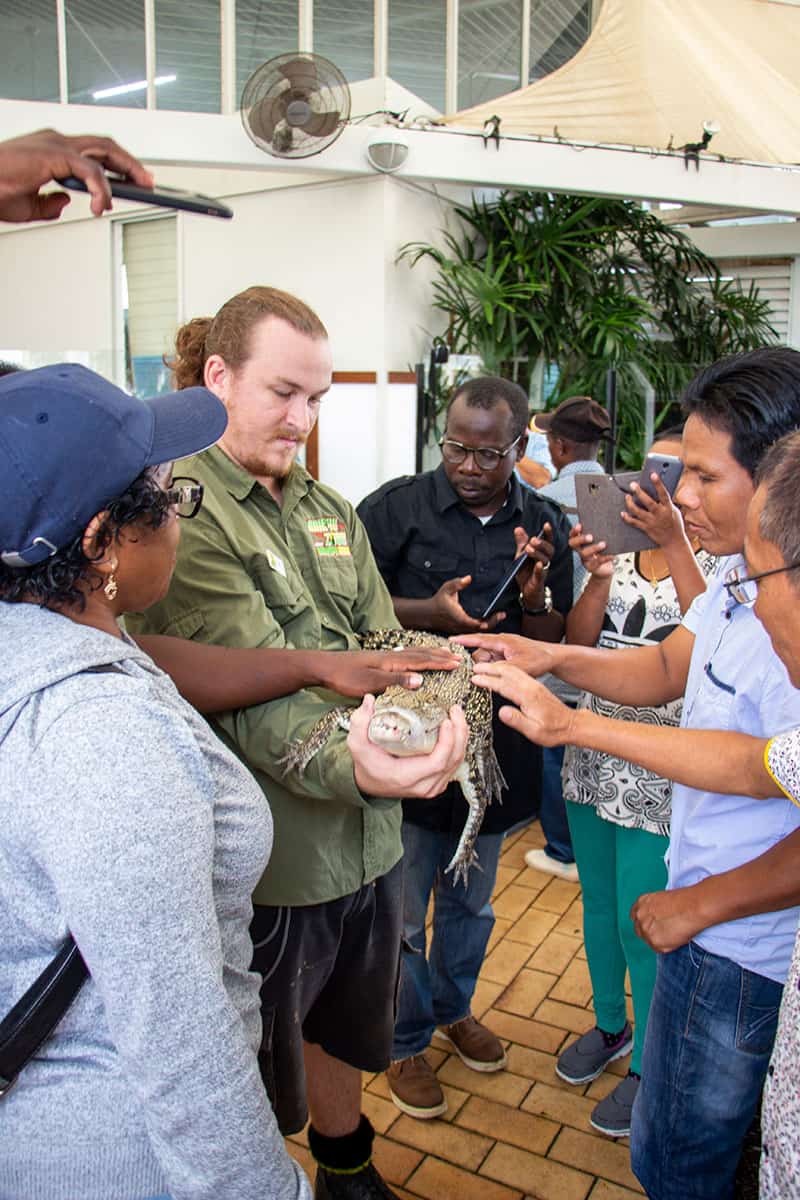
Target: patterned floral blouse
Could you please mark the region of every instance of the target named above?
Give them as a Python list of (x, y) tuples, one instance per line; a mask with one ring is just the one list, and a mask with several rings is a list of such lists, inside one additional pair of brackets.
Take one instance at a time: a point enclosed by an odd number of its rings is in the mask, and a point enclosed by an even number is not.
[[(599, 751), (566, 746), (562, 774), (564, 798), (576, 803), (595, 805), (599, 816), (614, 823), (660, 835), (669, 835), (672, 783), (639, 766)], [(663, 642), (681, 623), (682, 615), (671, 577), (652, 583), (640, 574), (637, 554), (616, 556), (603, 625), (597, 645), (605, 649), (623, 649)], [(584, 691), (577, 706), (614, 719), (632, 720), (655, 725), (679, 725), (683, 701), (677, 700), (661, 706), (635, 707), (617, 704)], [(707, 577), (713, 573), (718, 560), (700, 550), (696, 560)]]
[[(762, 1151), (760, 1173), (760, 1200), (800, 1200), (800, 935), (798, 935), (782, 1000), (774, 1049), (765, 1084), (762, 1113)], [(772, 738), (766, 747), (765, 766), (780, 787), (795, 804), (800, 804), (800, 727)]]

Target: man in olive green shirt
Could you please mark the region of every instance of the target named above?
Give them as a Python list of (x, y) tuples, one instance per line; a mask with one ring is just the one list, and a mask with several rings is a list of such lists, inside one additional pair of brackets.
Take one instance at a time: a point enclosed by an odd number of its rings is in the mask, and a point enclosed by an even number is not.
[[(382, 1200), (393, 1195), (370, 1163), (372, 1128), (360, 1111), (360, 1072), (385, 1070), (391, 1050), (401, 922), (401, 811), (397, 796), (436, 794), (463, 755), (464, 720), (457, 712), (423, 770), (420, 759), (392, 759), (369, 750), (351, 757), (343, 734), (334, 735), (301, 775), (295, 770), (284, 776), (281, 761), (291, 740), (301, 737), (341, 697), (311, 689), (213, 718), (220, 735), (249, 766), (267, 795), (276, 826), (271, 862), (254, 895), (254, 967), (262, 972), (262, 1072), (283, 1132), (299, 1131), (310, 1112), (309, 1144), (318, 1164), (316, 1200)], [(252, 288), (228, 301), (213, 320), (192, 321), (179, 332), (174, 370), (179, 387), (204, 382), (227, 406), (230, 423), (218, 446), (181, 464), (175, 474), (194, 476), (205, 485), (204, 507), (184, 528), (170, 593), (144, 616), (131, 621), (132, 628), (236, 646), (353, 649), (358, 631), (397, 626), (392, 603), (375, 565), (365, 533), (350, 504), (295, 464), (295, 456), (311, 431), (331, 379), (330, 347), (320, 319), (298, 299), (268, 288)]]

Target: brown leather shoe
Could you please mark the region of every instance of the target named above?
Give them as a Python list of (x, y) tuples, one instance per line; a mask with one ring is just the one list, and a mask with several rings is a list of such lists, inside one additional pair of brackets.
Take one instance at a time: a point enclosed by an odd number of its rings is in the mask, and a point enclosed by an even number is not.
[(441, 1027), (434, 1031), (434, 1036), (449, 1043), (455, 1050), (464, 1063), (472, 1069), (481, 1072), (493, 1072), (501, 1070), (507, 1065), (507, 1056), (499, 1039), (486, 1027), (470, 1014), (461, 1020), (451, 1025)]
[(391, 1097), (395, 1105), (405, 1114), (421, 1119), (430, 1119), (443, 1115), (447, 1110), (447, 1103), (437, 1078), (432, 1068), (423, 1055), (419, 1054), (391, 1063), (386, 1073)]

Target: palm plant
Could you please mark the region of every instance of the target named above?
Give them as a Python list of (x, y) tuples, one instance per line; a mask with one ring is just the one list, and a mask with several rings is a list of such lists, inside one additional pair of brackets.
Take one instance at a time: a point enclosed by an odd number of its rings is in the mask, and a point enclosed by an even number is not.
[(415, 242), (402, 248), (399, 256), (412, 264), (429, 257), (436, 265), (432, 305), (448, 316), (447, 340), (454, 352), (480, 354), (487, 370), (515, 379), (528, 389), (537, 362), (558, 367), (554, 403), (571, 394), (586, 393), (603, 402), (607, 370), (618, 369), (620, 405), (620, 461), (628, 465), (640, 459), (644, 426), (642, 380), (649, 380), (656, 392), (662, 419), (693, 372), (723, 354), (775, 341), (767, 301), (721, 278), (715, 263), (699, 250), (683, 232), (667, 225), (637, 203), (624, 200), (523, 191), (502, 193), (496, 201), (477, 200), (455, 210), (464, 231), (458, 236), (446, 232), (441, 247)]

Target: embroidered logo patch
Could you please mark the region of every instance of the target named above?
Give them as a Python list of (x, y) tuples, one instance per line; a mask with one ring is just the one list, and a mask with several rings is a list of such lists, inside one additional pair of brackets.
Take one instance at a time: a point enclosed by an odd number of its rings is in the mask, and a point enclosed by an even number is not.
[(307, 519), (307, 527), (317, 554), (321, 557), (351, 557), (351, 550), (348, 543), (346, 529), (343, 522), (339, 518), (331, 516), (312, 518)]

